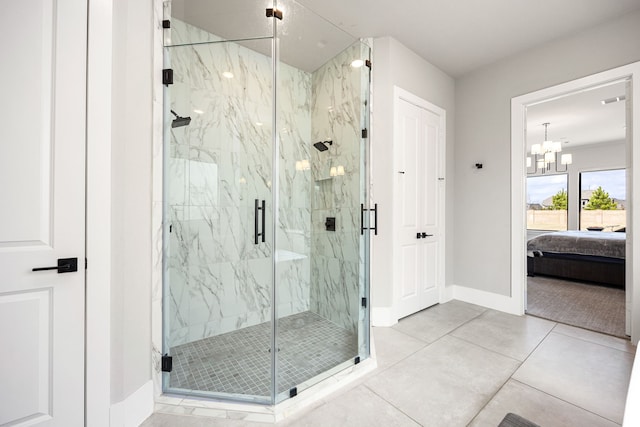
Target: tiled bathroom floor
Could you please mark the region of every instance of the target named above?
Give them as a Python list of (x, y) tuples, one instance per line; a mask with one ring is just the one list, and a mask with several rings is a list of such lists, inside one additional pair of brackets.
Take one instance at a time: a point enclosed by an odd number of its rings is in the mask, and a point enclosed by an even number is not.
[[(270, 339), (272, 323), (268, 322), (236, 331), (174, 347), (171, 351), (173, 358), (173, 370), (170, 375), (171, 388), (265, 396), (270, 396), (271, 370)], [(285, 391), (357, 355), (357, 335), (338, 326), (312, 312), (305, 312), (280, 319), (278, 323), (279, 351), (278, 355), (279, 391)]]
[[(616, 426), (621, 425), (630, 373), (636, 348), (625, 340), (529, 316), (514, 316), (457, 301), (451, 301), (420, 312), (402, 320), (393, 328), (373, 328), (375, 350), (378, 368), (360, 380), (312, 405), (307, 409), (279, 422), (276, 426), (405, 426), (472, 427), (497, 426), (507, 412), (514, 412), (545, 427), (574, 426)], [(213, 427), (217, 426), (252, 427), (273, 425), (242, 420), (156, 413), (143, 423), (143, 427)]]

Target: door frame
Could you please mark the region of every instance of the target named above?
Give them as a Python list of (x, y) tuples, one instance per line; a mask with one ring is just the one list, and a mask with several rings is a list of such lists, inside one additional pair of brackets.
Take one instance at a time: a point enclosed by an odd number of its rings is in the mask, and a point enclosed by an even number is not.
[(86, 302), (85, 327), (85, 424), (93, 426), (110, 426), (111, 394), (111, 252), (112, 247), (111, 218), (112, 201), (111, 197), (112, 165), (111, 155), (112, 147), (112, 80), (113, 0), (88, 0), (87, 108), (86, 117), (87, 128), (86, 141), (87, 146), (86, 163), (86, 252), (92, 268), (85, 270)]
[[(438, 251), (437, 276), (438, 304), (444, 300), (445, 266), (446, 243), (444, 234), (445, 230), (445, 190), (446, 140), (446, 110), (433, 104), (406, 90), (394, 85), (393, 90), (393, 109), (394, 113), (393, 126), (393, 156), (392, 161), (394, 194), (398, 194), (397, 166), (396, 161), (399, 157), (399, 124), (398, 110), (399, 102), (403, 100), (433, 113), (439, 117), (438, 156), (438, 201), (439, 205), (437, 214), (439, 226), (441, 230), (440, 243)], [(399, 237), (394, 232), (393, 241), (393, 258), (392, 262), (394, 274), (393, 293), (393, 310), (395, 321), (399, 320), (397, 316), (397, 307), (400, 296), (398, 288), (395, 283), (398, 272), (399, 256), (397, 249), (399, 244)], [(393, 226), (396, 230), (398, 215), (397, 203), (393, 203)]]
[[(526, 295), (526, 260), (525, 256), (526, 230), (525, 186), (526, 182), (525, 148), (526, 116), (526, 107), (588, 89), (600, 85), (630, 78), (632, 94), (631, 99), (640, 99), (640, 61), (630, 64), (512, 98), (511, 103), (511, 279), (511, 292), (510, 299), (520, 315), (524, 315)], [(640, 285), (634, 282), (634, 272), (640, 272), (640, 257), (633, 256), (633, 242), (640, 242), (640, 209), (635, 209), (629, 204), (628, 212), (627, 253), (626, 260), (627, 324), (630, 329), (632, 343), (637, 344), (640, 337)], [(630, 114), (632, 123), (627, 123), (627, 129), (631, 129), (631, 135), (627, 137), (627, 168), (629, 176), (627, 193), (631, 200), (640, 200), (640, 173), (634, 170), (634, 164), (640, 169), (640, 149), (633, 149), (640, 146), (640, 132), (633, 132), (633, 129), (640, 129), (640, 114)]]

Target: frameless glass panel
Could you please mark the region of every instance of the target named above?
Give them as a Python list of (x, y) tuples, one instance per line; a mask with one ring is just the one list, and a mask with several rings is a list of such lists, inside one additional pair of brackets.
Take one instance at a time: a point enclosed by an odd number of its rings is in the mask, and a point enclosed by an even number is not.
[[(166, 54), (165, 67), (173, 70), (174, 83), (165, 88), (165, 224), (165, 352), (173, 356), (173, 371), (164, 377), (164, 389), (171, 392), (274, 403), (287, 397), (369, 356), (368, 310), (362, 300), (368, 297), (368, 240), (369, 216), (360, 209), (367, 206), (367, 141), (361, 130), (368, 126), (369, 67), (363, 66), (370, 55), (368, 47), (291, 0), (272, 3), (283, 19), (267, 18), (261, 2), (241, 1), (231, 4), (187, 0), (170, 2), (165, 10), (171, 24), (165, 31)], [(210, 3), (218, 16), (206, 20)]]
[[(272, 213), (272, 57), (263, 53), (271, 50), (271, 40), (246, 41), (176, 46), (165, 48), (165, 62), (173, 71), (174, 82), (165, 88), (165, 221), (167, 234), (165, 276), (165, 352), (172, 356), (173, 370), (164, 377), (165, 390), (187, 394), (224, 396), (269, 403), (272, 395), (272, 252), (273, 244)], [(174, 21), (171, 27), (186, 35), (203, 31), (186, 23)]]
[[(169, 28), (164, 28), (164, 46), (171, 46), (186, 44), (191, 44), (259, 38), (269, 38), (273, 36), (273, 23), (271, 19), (266, 19), (266, 9), (274, 9), (274, 0), (243, 0), (223, 1), (201, 0), (172, 0), (164, 2), (164, 20), (169, 22)], [(175, 21), (186, 22), (200, 31), (191, 31), (183, 34), (183, 27), (174, 25)], [(267, 51), (262, 53), (271, 54)]]
[(363, 120), (365, 116), (369, 69), (363, 65), (368, 56), (368, 49), (352, 37), (292, 1), (278, 1), (278, 7), (283, 13), (283, 20), (278, 22), (279, 59), (277, 74), (277, 163), (276, 167), (278, 206), (276, 224), (276, 345), (277, 351), (276, 372), (277, 401), (287, 398), (334, 373), (353, 364), (360, 353), (359, 338), (365, 317), (360, 298), (365, 293), (364, 240), (361, 234), (361, 205), (364, 199), (364, 154), (362, 134)]
[(626, 169), (621, 169), (587, 172), (581, 172), (580, 177), (580, 230), (609, 232), (626, 230)]
[[(370, 130), (370, 93), (371, 71), (366, 61), (371, 61), (371, 47), (363, 41), (360, 45), (361, 57), (350, 64), (354, 66), (359, 66), (361, 70), (360, 76), (361, 106), (361, 122), (363, 131), (360, 146), (360, 177), (361, 218), (359, 244), (360, 253), (359, 272), (360, 309), (358, 329), (358, 352), (361, 359), (369, 358), (370, 353), (370, 302), (370, 290), (369, 286), (370, 280), (370, 238), (373, 233), (377, 233), (377, 205), (373, 203), (369, 192), (370, 184), (370, 178), (369, 174), (370, 166), (369, 134)], [(371, 215), (365, 215), (367, 206)], [(364, 65), (359, 65), (360, 61), (364, 61)], [(375, 209), (371, 214), (371, 208)]]

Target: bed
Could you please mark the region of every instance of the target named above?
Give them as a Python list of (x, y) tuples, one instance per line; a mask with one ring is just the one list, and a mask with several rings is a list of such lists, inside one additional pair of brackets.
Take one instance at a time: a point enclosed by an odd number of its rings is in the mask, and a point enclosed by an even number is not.
[(626, 232), (572, 231), (543, 233), (529, 240), (527, 246), (527, 268), (529, 276), (542, 275), (580, 281), (587, 281), (617, 287), (624, 289), (625, 285), (625, 268)]

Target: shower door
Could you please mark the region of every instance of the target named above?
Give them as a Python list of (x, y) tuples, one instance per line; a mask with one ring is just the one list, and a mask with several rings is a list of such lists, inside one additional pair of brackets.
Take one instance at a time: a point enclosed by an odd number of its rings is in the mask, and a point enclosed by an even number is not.
[(288, 398), (335, 373), (368, 357), (368, 312), (367, 307), (368, 235), (368, 217), (361, 209), (366, 204), (366, 135), (362, 132), (368, 125), (369, 69), (365, 64), (369, 58), (369, 47), (294, 1), (279, 0), (277, 6), (283, 10), (282, 20), (277, 20), (278, 60), (276, 75), (276, 152), (274, 193), (277, 199), (275, 230), (275, 290), (276, 402)]
[(272, 154), (273, 90), (272, 37), (228, 41), (173, 17), (170, 22), (171, 46), (165, 48), (165, 68), (172, 70), (173, 80), (165, 89), (165, 112), (166, 204), (165, 219), (168, 242), (165, 273), (165, 351), (172, 359), (172, 371), (165, 375), (165, 390), (196, 395), (227, 395), (246, 400), (268, 402), (272, 400), (272, 348), (273, 240)]
[(165, 192), (164, 363), (163, 389), (168, 392), (272, 404), (296, 395), (300, 391), (368, 357), (368, 226), (366, 170), (369, 69), (364, 65), (370, 54), (367, 46), (291, 0), (266, 1), (240, 0), (232, 2), (173, 1), (167, 13), (165, 36)]

